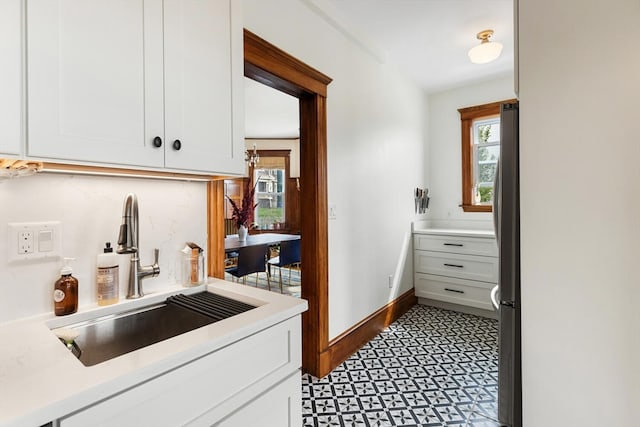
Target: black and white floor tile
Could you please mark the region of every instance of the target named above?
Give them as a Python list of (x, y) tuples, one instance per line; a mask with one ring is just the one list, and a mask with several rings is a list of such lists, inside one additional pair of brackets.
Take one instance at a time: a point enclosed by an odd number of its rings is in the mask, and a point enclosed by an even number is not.
[(454, 426), (499, 427), (497, 420), (497, 346), (498, 324), (496, 320), (420, 305), (416, 305), (396, 322), (367, 344), (323, 379), (303, 374), (303, 427), (335, 426)]

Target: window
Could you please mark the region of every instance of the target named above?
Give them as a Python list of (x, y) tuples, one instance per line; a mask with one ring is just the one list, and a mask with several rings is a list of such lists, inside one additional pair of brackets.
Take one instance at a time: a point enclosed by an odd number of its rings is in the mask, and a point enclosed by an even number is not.
[(254, 169), (254, 182), (256, 182), (255, 200), (256, 206), (255, 217), (255, 222), (260, 229), (265, 229), (278, 228), (277, 224), (283, 224), (285, 221), (285, 169), (283, 168), (267, 168)]
[(286, 190), (289, 177), (289, 162), (290, 150), (257, 150), (260, 157), (258, 165), (250, 168), (251, 176), (256, 187), (255, 194), (255, 201), (256, 207), (254, 217), (254, 222), (259, 230), (280, 230), (285, 229), (287, 221), (287, 209), (288, 211)]
[(493, 184), (500, 151), (500, 105), (504, 103), (515, 102), (515, 100), (508, 100), (493, 103), (459, 109), (461, 119), (462, 147), (462, 207), (465, 212), (492, 212)]

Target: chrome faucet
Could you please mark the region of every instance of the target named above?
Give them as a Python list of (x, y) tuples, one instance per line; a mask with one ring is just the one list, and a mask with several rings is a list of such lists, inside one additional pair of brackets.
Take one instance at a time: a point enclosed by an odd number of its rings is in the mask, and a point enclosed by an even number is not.
[(158, 276), (160, 272), (158, 263), (159, 253), (159, 249), (154, 249), (154, 264), (147, 266), (141, 266), (138, 255), (139, 251), (139, 236), (138, 225), (139, 221), (137, 196), (131, 193), (125, 197), (123, 207), (122, 222), (119, 233), (117, 253), (122, 254), (132, 254), (129, 273), (127, 299), (132, 299), (139, 298), (144, 295), (142, 289), (142, 279), (149, 276), (154, 277)]

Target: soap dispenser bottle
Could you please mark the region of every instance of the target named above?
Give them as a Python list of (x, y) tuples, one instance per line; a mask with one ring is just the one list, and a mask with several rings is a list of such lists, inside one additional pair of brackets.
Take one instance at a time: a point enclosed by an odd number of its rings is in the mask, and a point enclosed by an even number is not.
[(78, 307), (78, 280), (72, 276), (72, 270), (68, 263), (76, 258), (64, 258), (64, 265), (60, 272), (61, 276), (55, 283), (53, 296), (54, 298), (54, 313), (58, 316), (71, 314), (76, 312)]
[(118, 302), (119, 296), (119, 266), (117, 254), (113, 252), (110, 241), (106, 243), (103, 253), (97, 256), (97, 274), (96, 278), (97, 288), (97, 301), (99, 306), (109, 305)]

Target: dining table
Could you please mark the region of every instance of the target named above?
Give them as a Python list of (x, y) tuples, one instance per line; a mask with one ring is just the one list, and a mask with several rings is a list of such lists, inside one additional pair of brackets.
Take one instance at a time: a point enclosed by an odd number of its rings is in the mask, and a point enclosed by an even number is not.
[(266, 244), (272, 246), (276, 245), (284, 241), (298, 240), (302, 237), (299, 235), (276, 233), (261, 233), (247, 236), (245, 241), (240, 241), (237, 235), (230, 235), (225, 238), (225, 253), (233, 252), (244, 247)]

